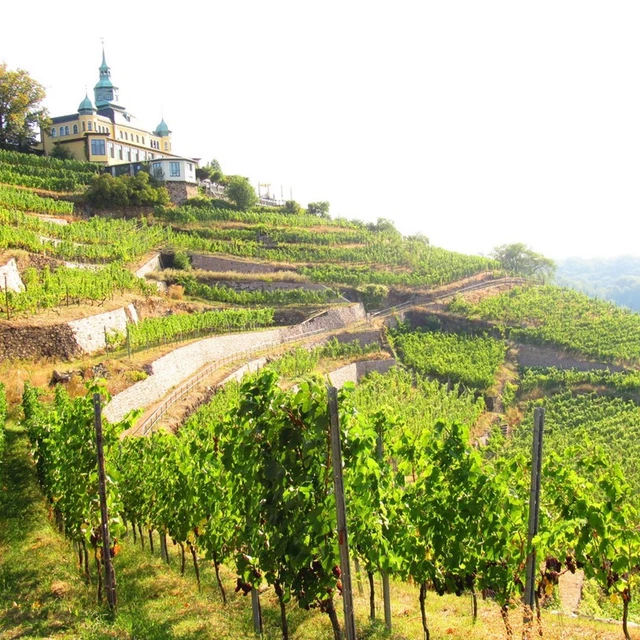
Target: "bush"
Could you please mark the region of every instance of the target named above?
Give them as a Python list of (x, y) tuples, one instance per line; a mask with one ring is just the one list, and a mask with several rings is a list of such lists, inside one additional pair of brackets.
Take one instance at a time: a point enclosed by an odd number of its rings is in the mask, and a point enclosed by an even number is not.
[(177, 270), (191, 270), (191, 263), (189, 255), (184, 251), (179, 251), (174, 254), (173, 259), (173, 268)]
[(114, 207), (167, 205), (170, 200), (168, 190), (164, 187), (154, 187), (148, 173), (141, 171), (136, 176), (124, 175), (115, 178), (108, 172), (95, 177), (85, 192), (85, 199), (90, 203), (99, 207)]
[(167, 296), (171, 299), (175, 300), (179, 300), (183, 299), (184, 295), (184, 287), (181, 285), (174, 284), (169, 286), (167, 292)]

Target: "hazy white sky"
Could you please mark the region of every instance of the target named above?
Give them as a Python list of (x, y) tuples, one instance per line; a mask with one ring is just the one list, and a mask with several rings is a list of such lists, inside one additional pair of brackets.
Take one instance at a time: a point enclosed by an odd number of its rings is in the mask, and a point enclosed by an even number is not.
[(504, 0), (340, 1), (235, 0), (231, 2), (162, 3), (133, 0), (122, 4), (32, 0), (3, 7), (0, 60), (27, 70), (48, 89), (47, 106), (53, 116), (76, 111), (87, 85), (91, 96), (101, 58), (100, 37), (105, 37), (107, 58), (123, 104), (149, 127), (155, 127), (163, 114), (174, 135), (174, 151), (205, 160), (217, 158), (226, 173), (238, 173), (272, 185), (300, 202), (329, 200), (332, 214), (367, 220), (390, 217), (403, 233), (424, 232), (436, 245), (469, 253), (489, 253), (495, 245), (519, 240), (550, 257), (640, 255), (640, 37), (640, 3), (633, 1)]

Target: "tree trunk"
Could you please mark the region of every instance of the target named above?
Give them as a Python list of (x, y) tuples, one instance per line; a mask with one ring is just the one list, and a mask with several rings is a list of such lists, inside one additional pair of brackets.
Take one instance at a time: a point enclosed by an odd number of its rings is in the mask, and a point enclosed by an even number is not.
[(134, 545), (137, 541), (136, 526), (136, 525), (133, 521), (132, 526), (133, 537)]
[(477, 620), (478, 614), (478, 609), (477, 594), (474, 587), (471, 594), (472, 598), (472, 611), (473, 623), (475, 624)]
[(220, 577), (219, 570), (219, 563), (217, 560), (217, 556), (214, 552), (213, 557), (213, 562), (215, 570), (217, 582), (220, 590), (223, 602), (226, 606), (227, 601), (226, 598), (226, 594)]
[(98, 577), (98, 581), (97, 600), (100, 605), (102, 602), (102, 570), (100, 561), (98, 557), (97, 547), (94, 545), (94, 554), (97, 572)]
[(179, 543), (181, 548), (181, 575), (184, 576), (185, 568), (185, 550), (184, 545), (183, 543)]
[(191, 552), (197, 581), (198, 587), (200, 590), (200, 575), (198, 562), (196, 550), (193, 544), (189, 542), (188, 544)]
[(150, 551), (153, 556), (154, 553), (153, 532), (153, 530), (151, 528), (148, 530)]
[(82, 547), (80, 541), (77, 541), (77, 549), (79, 566), (79, 570), (82, 574), (83, 570), (83, 556)]
[(375, 600), (375, 596), (374, 575), (372, 571), (367, 571), (368, 578), (370, 591), (370, 619), (374, 621), (376, 617)]
[(287, 619), (286, 610), (286, 606), (284, 600), (284, 593), (280, 582), (276, 580), (274, 583), (274, 589), (278, 597), (280, 609), (281, 619), (281, 624), (283, 640), (289, 640), (288, 626)]
[(631, 637), (629, 633), (628, 626), (628, 610), (630, 597), (623, 593), (623, 630), (624, 636), (626, 640), (631, 640)]
[(141, 542), (141, 546), (144, 551), (145, 544), (144, 546), (144, 537), (142, 532), (142, 528), (140, 524), (138, 526), (139, 535)]
[(86, 544), (86, 542), (83, 538), (82, 542), (82, 546), (84, 558), (84, 570), (86, 579), (89, 584), (91, 583), (90, 569), (89, 564), (89, 557), (88, 550)]
[(170, 562), (168, 551), (167, 539), (167, 535), (165, 531), (162, 534), (162, 541), (164, 548), (165, 560), (168, 565)]
[(430, 640), (430, 633), (428, 627), (425, 608), (427, 588), (427, 583), (423, 582), (420, 587), (420, 593), (419, 597), (421, 614), (421, 618), (424, 635), (424, 640)]
[(332, 598), (325, 601), (325, 610), (330, 619), (334, 635), (334, 640), (342, 640), (342, 633), (336, 610), (335, 609), (334, 603)]

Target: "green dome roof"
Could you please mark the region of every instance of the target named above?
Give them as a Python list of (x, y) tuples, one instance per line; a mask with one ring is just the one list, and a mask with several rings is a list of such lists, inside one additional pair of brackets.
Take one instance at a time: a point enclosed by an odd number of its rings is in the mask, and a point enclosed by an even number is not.
[(165, 123), (164, 119), (162, 119), (160, 124), (156, 127), (156, 129), (154, 133), (158, 136), (162, 137), (169, 136), (171, 132), (168, 127), (169, 126)]
[(94, 112), (95, 108), (93, 104), (89, 98), (87, 93), (85, 97), (78, 107), (78, 113), (90, 112)]

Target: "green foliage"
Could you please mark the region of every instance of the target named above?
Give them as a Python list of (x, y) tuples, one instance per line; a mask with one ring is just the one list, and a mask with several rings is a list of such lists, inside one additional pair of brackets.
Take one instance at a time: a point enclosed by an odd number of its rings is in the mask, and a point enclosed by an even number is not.
[(85, 199), (95, 206), (105, 208), (110, 207), (147, 206), (166, 205), (169, 201), (169, 194), (165, 187), (156, 187), (152, 185), (150, 175), (144, 171), (140, 171), (135, 176), (123, 175), (114, 178), (111, 174), (106, 173), (95, 177), (85, 193)]
[(190, 257), (188, 253), (184, 251), (177, 251), (173, 256), (173, 268), (177, 270), (182, 270), (187, 271), (191, 269), (191, 262)]
[(176, 282), (183, 286), (186, 294), (206, 300), (231, 304), (261, 304), (272, 305), (277, 304), (281, 305), (294, 304), (324, 304), (335, 300), (336, 294), (330, 290), (323, 290), (319, 291), (302, 289), (279, 289), (259, 291), (237, 291), (229, 287), (217, 284), (213, 286), (199, 282), (195, 277), (189, 275), (177, 277)]
[(196, 176), (198, 180), (209, 180), (213, 182), (220, 182), (224, 177), (221, 167), (218, 161), (214, 159), (202, 167), (196, 167)]
[(330, 205), (328, 201), (320, 201), (316, 202), (312, 202), (308, 203), (307, 209), (307, 213), (310, 215), (317, 216), (321, 218), (329, 219), (329, 213)]
[(511, 328), (510, 336), (542, 344), (554, 344), (574, 350), (602, 361), (635, 363), (640, 360), (640, 315), (607, 302), (594, 300), (575, 291), (546, 286), (542, 287), (517, 287), (494, 297), (488, 297), (476, 304), (453, 302), (448, 309), (471, 317), (494, 321)]
[(367, 309), (374, 309), (380, 306), (388, 296), (389, 290), (387, 286), (380, 284), (367, 284), (358, 288), (358, 292), (359, 292), (363, 303)]
[(535, 252), (525, 245), (521, 243), (515, 243), (498, 246), (493, 250), (492, 255), (501, 265), (501, 267), (510, 273), (527, 277), (535, 277), (544, 279), (552, 277), (556, 267), (554, 261)]
[(46, 214), (73, 214), (74, 205), (70, 202), (42, 197), (23, 189), (18, 189), (14, 187), (0, 185), (0, 209), (6, 208), (17, 209), (23, 211)]
[(251, 208), (259, 201), (254, 189), (247, 178), (240, 176), (229, 176), (225, 191), (225, 195), (239, 210), (244, 211)]
[(42, 105), (45, 95), (45, 90), (42, 85), (29, 76), (27, 72), (20, 69), (13, 71), (9, 69), (6, 63), (0, 63), (0, 149), (16, 149), (20, 151), (28, 151), (36, 143), (36, 135), (38, 127), (45, 127), (48, 122), (48, 112)]
[(55, 142), (51, 153), (51, 157), (62, 160), (74, 160), (76, 159), (72, 151), (68, 147), (64, 145), (59, 142)]
[[(172, 340), (190, 337), (207, 333), (251, 330), (273, 324), (274, 309), (228, 309), (189, 314), (177, 314), (155, 318), (147, 318), (136, 324), (129, 325), (129, 345), (134, 349)], [(124, 340), (125, 336), (120, 336), (120, 345)]]
[(300, 204), (293, 200), (289, 200), (285, 202), (282, 208), (283, 213), (290, 215), (303, 215), (304, 211)]
[(484, 390), (492, 386), (498, 369), (504, 360), (506, 345), (501, 341), (487, 337), (474, 337), (455, 334), (412, 332), (396, 330), (390, 333), (393, 345), (404, 362), (424, 375), (433, 375), (442, 379), (460, 383)]

